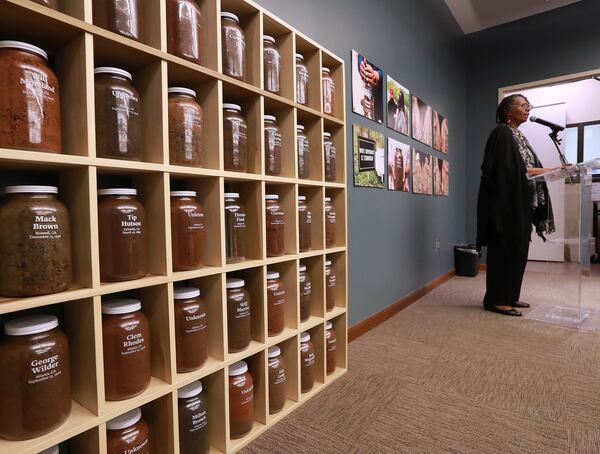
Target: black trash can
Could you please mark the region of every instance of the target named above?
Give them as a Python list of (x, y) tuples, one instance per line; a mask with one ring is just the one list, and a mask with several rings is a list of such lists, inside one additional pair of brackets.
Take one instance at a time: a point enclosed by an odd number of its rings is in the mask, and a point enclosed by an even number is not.
[(479, 255), (474, 244), (459, 244), (454, 246), (455, 266), (455, 272), (457, 276), (470, 277), (474, 277), (478, 275), (479, 269)]

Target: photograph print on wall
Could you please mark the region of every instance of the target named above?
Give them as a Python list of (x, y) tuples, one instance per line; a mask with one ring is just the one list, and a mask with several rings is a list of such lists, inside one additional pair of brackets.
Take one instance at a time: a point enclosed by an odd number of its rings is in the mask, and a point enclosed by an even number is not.
[(430, 106), (418, 98), (417, 96), (413, 95), (412, 98), (412, 107), (411, 111), (412, 119), (412, 135), (414, 139), (425, 144), (425, 145), (432, 146), (432, 110)]
[(437, 112), (438, 111), (433, 111), (433, 148), (443, 153), (448, 154), (448, 120)]
[(383, 134), (377, 131), (355, 124), (353, 126), (353, 163), (354, 185), (358, 187), (384, 188), (385, 174), (385, 139)]
[(353, 112), (375, 121), (383, 125), (383, 95), (382, 91), (383, 83), (383, 71), (356, 51), (352, 49), (352, 104)]
[(443, 196), (448, 196), (449, 192), (449, 161), (438, 158), (434, 158), (434, 195)]
[(410, 95), (409, 90), (405, 88), (388, 75), (387, 80), (386, 92), (387, 94), (387, 127), (406, 135), (409, 135), (410, 115)]
[(419, 150), (413, 150), (413, 156), (412, 169), (413, 193), (432, 195), (433, 193), (432, 162), (432, 156)]
[(407, 144), (388, 138), (388, 190), (410, 192), (410, 174), (412, 153), (411, 152), (411, 147)]

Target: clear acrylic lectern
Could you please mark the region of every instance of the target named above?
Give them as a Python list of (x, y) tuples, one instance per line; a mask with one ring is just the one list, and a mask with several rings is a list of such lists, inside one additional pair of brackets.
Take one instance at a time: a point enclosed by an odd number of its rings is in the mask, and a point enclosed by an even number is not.
[[(529, 319), (585, 330), (600, 330), (600, 271), (595, 268), (600, 266), (591, 263), (591, 258), (596, 256), (596, 241), (592, 234), (594, 206), (592, 194), (592, 175), (600, 172), (600, 158), (534, 177), (531, 180), (546, 181), (550, 190), (552, 204), (561, 208), (554, 212), (557, 230), (542, 247), (547, 248), (550, 256), (559, 256), (548, 262), (528, 262), (528, 270), (550, 275), (551, 279), (543, 279), (547, 290), (533, 301), (532, 309), (524, 316)], [(530, 273), (528, 278), (536, 279), (535, 274)]]

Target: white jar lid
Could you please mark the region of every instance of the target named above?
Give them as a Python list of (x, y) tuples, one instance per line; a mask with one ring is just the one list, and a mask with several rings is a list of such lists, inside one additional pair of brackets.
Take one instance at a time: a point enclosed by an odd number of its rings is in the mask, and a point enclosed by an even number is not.
[(280, 273), (276, 271), (272, 271), (268, 270), (267, 273), (266, 278), (267, 276), (267, 280), (278, 279), (279, 279), (280, 275)]
[(237, 15), (230, 12), (221, 12), (220, 14), (222, 18), (228, 18), (234, 20), (239, 23), (239, 19)]
[(34, 45), (27, 43), (19, 41), (9, 40), (2, 40), (0, 43), (0, 48), (13, 48), (28, 51), (38, 55), (42, 57), (48, 61), (48, 56), (46, 52), (42, 49)]
[(330, 321), (328, 321), (325, 323), (325, 327), (327, 330), (331, 330), (332, 328), (332, 322)]
[(272, 115), (264, 115), (264, 119), (265, 121), (269, 121), (276, 122), (276, 117)]
[(281, 350), (279, 346), (273, 346), (268, 348), (268, 358), (273, 358), (281, 355)]
[(55, 328), (59, 325), (57, 317), (52, 315), (31, 315), (22, 317), (6, 322), (4, 326), (4, 334), (11, 336), (17, 336), (30, 335), (45, 332)]
[(329, 132), (324, 132), (323, 135), (324, 138), (331, 138), (331, 133)]
[(137, 195), (137, 190), (132, 188), (109, 188), (107, 189), (102, 189), (98, 190), (98, 195), (102, 196), (105, 195), (133, 195), (133, 196)]
[(230, 366), (229, 367), (228, 375), (231, 376), (236, 376), (241, 375), (247, 372), (248, 370), (248, 366), (246, 362), (244, 361), (240, 361), (235, 363)]
[(299, 271), (301, 272), (305, 272), (307, 268), (306, 269), (306, 265), (300, 265), (299, 267)]
[(190, 398), (196, 396), (202, 392), (203, 388), (201, 381), (197, 380), (177, 390), (177, 394), (179, 399), (183, 399)]
[(55, 445), (55, 446), (48, 448), (40, 452), (39, 454), (59, 454), (59, 445)]
[(171, 87), (167, 89), (169, 95), (170, 94), (182, 94), (191, 96), (195, 98), (197, 93), (193, 90), (188, 88), (182, 87)]
[(279, 199), (279, 195), (275, 194), (266, 194), (265, 196), (265, 200), (277, 200)]
[(295, 54), (296, 59), (299, 59), (303, 61), (304, 60), (304, 56), (302, 54), (298, 53)]
[(244, 286), (246, 282), (242, 279), (238, 278), (227, 278), (226, 281), (226, 287), (227, 289), (240, 288)]
[(303, 343), (308, 342), (311, 338), (310, 334), (307, 332), (302, 332), (301, 335), (300, 339), (301, 343)]
[(94, 69), (94, 74), (109, 74), (118, 75), (126, 78), (130, 80), (132, 80), (132, 74), (127, 71), (119, 68), (113, 67), (103, 66), (105, 67), (98, 67)]
[(118, 430), (123, 429), (129, 427), (138, 422), (141, 418), (142, 414), (140, 408), (138, 407), (112, 419), (106, 422), (106, 426), (107, 430)]
[(299, 131), (304, 131), (304, 129), (305, 129), (303, 125), (296, 125), (296, 130)]
[(326, 266), (331, 266), (332, 263), (331, 260), (327, 260), (325, 263)]
[(275, 41), (275, 38), (273, 36), (267, 35), (263, 35), (263, 41), (267, 41), (273, 43), (274, 45)]
[(234, 110), (240, 112), (242, 110), (240, 105), (232, 103), (223, 103), (223, 109), (226, 110)]
[(331, 202), (331, 197), (325, 197), (325, 202)]
[(199, 288), (188, 286), (190, 287), (179, 287), (174, 289), (174, 299), (187, 299), (199, 297), (201, 293)]
[(170, 194), (171, 197), (196, 197), (197, 193), (196, 191), (171, 191)]
[(102, 314), (122, 314), (131, 313), (140, 310), (142, 306), (140, 301), (136, 299), (126, 298), (116, 299), (108, 300), (102, 303)]
[(6, 194), (13, 193), (27, 193), (58, 194), (58, 188), (54, 186), (30, 185), (19, 185), (17, 186), (7, 186), (4, 191)]
[(297, 199), (299, 201), (304, 201), (306, 200), (306, 196), (298, 196)]
[(321, 69), (323, 73), (324, 72), (328, 74), (330, 73), (330, 69), (326, 67), (322, 67)]
[(240, 197), (239, 193), (224, 193), (224, 198), (238, 198)]

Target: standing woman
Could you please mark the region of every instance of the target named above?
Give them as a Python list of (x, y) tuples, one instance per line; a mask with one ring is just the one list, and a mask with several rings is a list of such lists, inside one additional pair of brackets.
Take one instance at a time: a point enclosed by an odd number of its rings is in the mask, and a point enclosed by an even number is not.
[(545, 240), (544, 233), (551, 234), (555, 229), (550, 199), (546, 183), (530, 181), (527, 176), (539, 175), (549, 170), (544, 169), (528, 141), (518, 128), (528, 118), (531, 105), (523, 95), (518, 94), (505, 97), (497, 108), (497, 126), (489, 136), (485, 150), (478, 201), (478, 221), (477, 248), (487, 244), (487, 259), (486, 292), (483, 303), (485, 309), (505, 315), (520, 316), (521, 312), (515, 309), (530, 307), (527, 303), (519, 302), (521, 286), (527, 260), (531, 237), (532, 223), (535, 227), (537, 234)]

